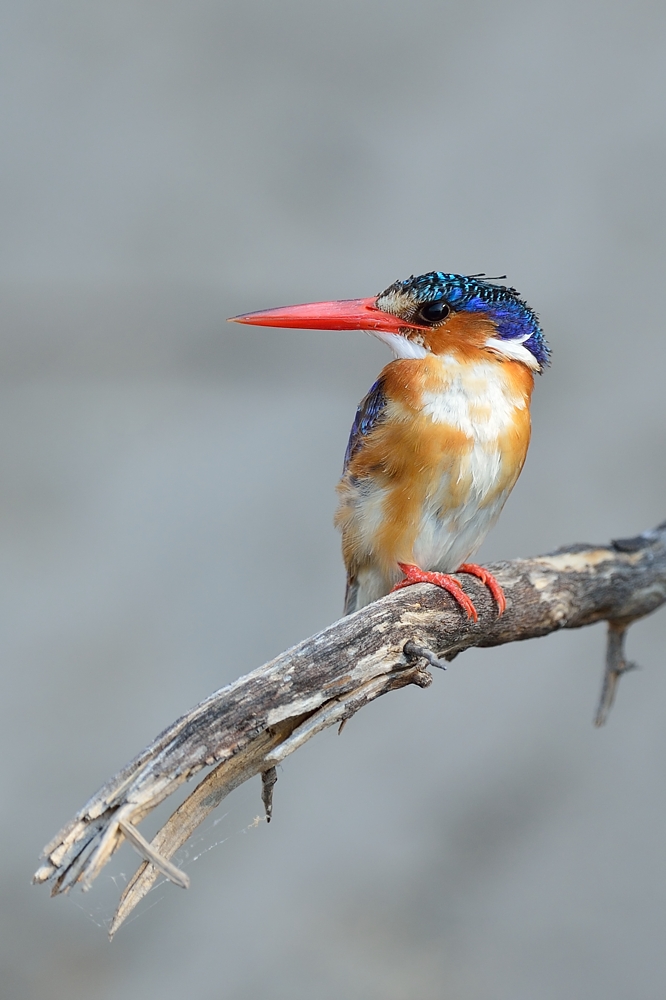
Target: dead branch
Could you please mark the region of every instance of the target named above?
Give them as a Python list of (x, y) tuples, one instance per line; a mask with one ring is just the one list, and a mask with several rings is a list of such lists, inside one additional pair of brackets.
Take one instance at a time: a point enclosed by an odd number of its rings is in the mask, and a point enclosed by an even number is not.
[[(632, 667), (624, 659), (623, 644), (628, 625), (666, 603), (666, 521), (654, 530), (602, 547), (575, 545), (546, 556), (490, 565), (507, 596), (507, 610), (500, 619), (487, 590), (475, 578), (460, 574), (480, 613), (477, 625), (467, 620), (446, 592), (427, 584), (401, 590), (341, 620), (207, 698), (163, 731), (146, 749), (102, 787), (47, 846), (34, 882), (53, 882), (52, 895), (67, 891), (77, 883), (87, 889), (125, 838), (145, 859), (125, 890), (111, 928), (112, 935), (162, 873), (184, 888), (190, 880), (168, 860), (230, 791), (256, 774), (262, 774), (262, 799), (270, 819), (276, 765), (321, 730), (332, 725), (341, 726), (362, 707), (382, 695), (410, 684), (428, 688), (432, 678), (426, 666), (440, 666), (471, 646), (490, 646), (542, 636), (563, 628), (576, 628), (606, 620), (610, 627), (605, 676), (595, 724), (605, 722), (620, 675)], [(135, 826), (182, 783), (204, 767), (213, 768), (173, 814), (149, 844)]]

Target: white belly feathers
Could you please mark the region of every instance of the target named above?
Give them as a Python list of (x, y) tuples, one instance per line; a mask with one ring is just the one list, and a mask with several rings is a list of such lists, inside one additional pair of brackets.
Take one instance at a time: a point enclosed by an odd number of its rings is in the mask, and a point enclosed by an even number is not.
[(487, 497), (495, 491), (503, 473), (500, 439), (512, 426), (516, 410), (525, 409), (525, 400), (514, 392), (500, 365), (482, 362), (472, 365), (462, 365), (452, 356), (443, 356), (442, 361), (447, 373), (447, 381), (440, 391), (423, 391), (421, 413), (434, 421), (460, 430), (472, 443), (467, 455), (461, 455), (457, 483), (468, 482), (466, 496), (458, 507), (452, 507), (451, 498), (456, 492), (448, 473), (444, 473), (438, 490), (424, 505), (414, 548), (414, 561), (422, 568), (450, 572), (469, 559), (479, 547), (501, 512), (510, 490), (501, 491), (488, 502)]

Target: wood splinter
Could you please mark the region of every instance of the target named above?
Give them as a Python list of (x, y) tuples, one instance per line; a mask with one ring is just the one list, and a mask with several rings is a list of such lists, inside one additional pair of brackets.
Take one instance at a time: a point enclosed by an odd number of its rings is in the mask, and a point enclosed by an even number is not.
[(129, 842), (144, 859), (152, 864), (174, 884), (185, 889), (190, 888), (190, 880), (188, 875), (183, 872), (156, 851), (153, 848), (137, 829), (128, 820), (118, 819), (118, 826)]
[(262, 792), (261, 796), (265, 811), (266, 821), (270, 824), (272, 816), (272, 809), (273, 793), (274, 787), (277, 781), (277, 772), (274, 766), (261, 773), (262, 787)]
[(638, 669), (637, 664), (626, 660), (624, 647), (626, 635), (629, 626), (626, 622), (622, 624), (609, 620), (608, 625), (605, 666), (600, 697), (594, 723), (596, 727), (600, 727), (606, 722), (615, 698), (619, 679), (623, 674), (633, 670)]

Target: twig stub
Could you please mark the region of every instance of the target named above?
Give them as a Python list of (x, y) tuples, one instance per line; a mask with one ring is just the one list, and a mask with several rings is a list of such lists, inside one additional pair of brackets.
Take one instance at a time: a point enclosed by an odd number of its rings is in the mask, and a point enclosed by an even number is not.
[(637, 669), (637, 664), (625, 660), (624, 647), (627, 632), (629, 627), (628, 623), (620, 623), (608, 621), (606, 656), (604, 672), (600, 697), (594, 722), (596, 727), (600, 727), (606, 722), (615, 699), (619, 678), (625, 673)]
[(411, 640), (408, 640), (403, 647), (403, 652), (408, 659), (423, 659), (432, 666), (443, 670), (447, 670), (447, 664), (439, 659), (433, 651), (425, 647), (418, 645)]

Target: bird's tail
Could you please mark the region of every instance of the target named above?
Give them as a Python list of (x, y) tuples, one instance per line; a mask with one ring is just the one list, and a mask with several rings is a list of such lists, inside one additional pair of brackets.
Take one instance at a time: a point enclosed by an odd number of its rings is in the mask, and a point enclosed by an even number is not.
[(389, 578), (378, 568), (371, 565), (364, 565), (354, 570), (354, 574), (348, 573), (345, 597), (344, 614), (348, 615), (389, 593), (395, 580)]
[(359, 583), (358, 578), (348, 574), (345, 594), (344, 609), (344, 614), (349, 615), (360, 608), (359, 599)]

